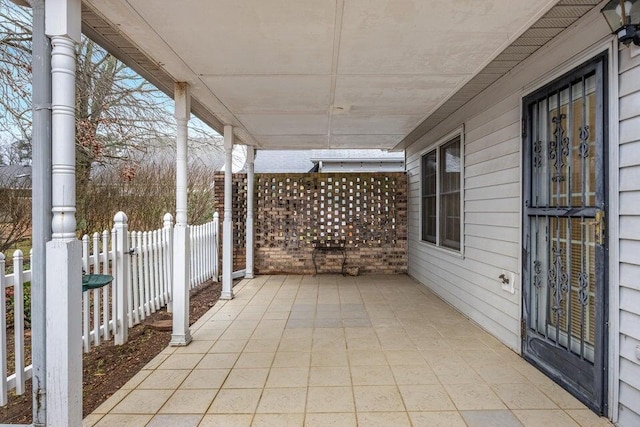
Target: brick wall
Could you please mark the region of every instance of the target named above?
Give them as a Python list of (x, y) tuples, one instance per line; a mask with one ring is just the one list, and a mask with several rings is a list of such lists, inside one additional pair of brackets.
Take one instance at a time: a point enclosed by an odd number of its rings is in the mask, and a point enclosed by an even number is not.
[[(256, 174), (254, 219), (255, 239), (255, 264), (254, 269), (257, 274), (309, 274), (314, 272), (312, 257), (314, 245), (323, 245), (336, 241), (343, 242), (346, 249), (346, 267), (359, 267), (360, 273), (381, 273), (394, 274), (405, 273), (407, 268), (407, 178), (405, 173), (308, 173), (304, 174)], [(236, 237), (234, 241), (234, 270), (244, 268), (245, 258), (244, 246), (246, 207), (246, 174), (234, 174), (233, 212)], [(335, 252), (318, 252), (316, 258), (319, 272), (340, 272), (343, 254)], [(224, 174), (216, 174), (214, 181), (218, 211), (222, 222), (224, 203)]]
[[(233, 228), (234, 236), (233, 246), (234, 250), (233, 263), (233, 270), (237, 271), (245, 268), (246, 264), (246, 253), (245, 244), (246, 226), (245, 222), (246, 214), (246, 174), (234, 173), (232, 181), (232, 192), (233, 196), (232, 211)], [(223, 235), (224, 205), (224, 172), (216, 172), (214, 175), (214, 211), (219, 212), (220, 229), (219, 248), (220, 260), (219, 258), (220, 267), (219, 271), (221, 271)]]

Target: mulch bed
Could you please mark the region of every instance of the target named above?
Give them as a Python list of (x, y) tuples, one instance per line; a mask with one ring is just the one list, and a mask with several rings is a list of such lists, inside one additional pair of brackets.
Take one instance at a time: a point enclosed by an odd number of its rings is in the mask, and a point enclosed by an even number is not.
[[(144, 322), (130, 329), (128, 342), (121, 346), (115, 346), (112, 340), (92, 349), (89, 353), (83, 353), (83, 416), (88, 415), (122, 386), (168, 345), (171, 335), (170, 331), (159, 330), (151, 325), (159, 321), (171, 319), (171, 315), (163, 309), (146, 318)], [(32, 414), (31, 380), (28, 380), (25, 394), (17, 396), (10, 392), (8, 405), (0, 408), (0, 423), (14, 423), (31, 424)], [(220, 295), (221, 287), (219, 283), (208, 282), (193, 290), (190, 295), (190, 325), (210, 309), (217, 301)]]

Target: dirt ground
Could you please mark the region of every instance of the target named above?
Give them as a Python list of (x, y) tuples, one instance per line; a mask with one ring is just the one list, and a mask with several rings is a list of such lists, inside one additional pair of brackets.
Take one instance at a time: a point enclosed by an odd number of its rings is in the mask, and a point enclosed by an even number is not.
[[(88, 415), (123, 385), (162, 350), (167, 346), (170, 340), (171, 332), (158, 330), (151, 326), (155, 321), (171, 319), (171, 315), (164, 308), (149, 317), (142, 323), (129, 330), (129, 341), (123, 346), (114, 346), (112, 340), (92, 349), (89, 353), (83, 353), (83, 416)], [(14, 423), (28, 424), (32, 421), (31, 381), (28, 381), (25, 394), (18, 396), (10, 393), (8, 406), (0, 408), (0, 423)], [(220, 283), (208, 282), (191, 292), (190, 301), (190, 325), (213, 306), (220, 296)]]

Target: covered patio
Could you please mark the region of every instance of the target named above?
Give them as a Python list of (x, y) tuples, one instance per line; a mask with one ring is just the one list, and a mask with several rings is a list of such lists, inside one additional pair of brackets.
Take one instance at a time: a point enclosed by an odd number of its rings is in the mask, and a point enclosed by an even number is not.
[(291, 276), (262, 276), (244, 280), (234, 288), (235, 300), (221, 300), (191, 328), (193, 340), (188, 347), (168, 347), (122, 388), (83, 421), (85, 426), (247, 426), (251, 425), (362, 426), (497, 426), (587, 426), (610, 425), (511, 350), (463, 316), (423, 286), (406, 275), (345, 277), (337, 275)]
[[(34, 271), (40, 317), (34, 323), (35, 425), (79, 425), (81, 418), (80, 319), (81, 243), (76, 239), (75, 148), (75, 49), (84, 33), (175, 100), (176, 201), (172, 280), (173, 333), (170, 347), (84, 422), (89, 425), (371, 425), (599, 425), (598, 413), (625, 427), (640, 421), (640, 287), (640, 204), (640, 143), (640, 41), (618, 40), (600, 11), (607, 6), (622, 24), (640, 11), (628, 1), (570, 0), (531, 0), (475, 2), (360, 0), (266, 2), (110, 0), (33, 0), (40, 5), (41, 32), (52, 44), (41, 56), (52, 60), (35, 67), (51, 80), (41, 88), (52, 117), (40, 121), (43, 136), (33, 141), (53, 154), (48, 164), (44, 154), (34, 165), (36, 187), (52, 197), (38, 223), (43, 230), (34, 258), (44, 260)], [(254, 215), (264, 214), (255, 200), (254, 164), (256, 149), (373, 148), (405, 151), (407, 220), (406, 275), (356, 277), (254, 276)], [(189, 327), (190, 230), (187, 219), (187, 142), (192, 114), (224, 136), (225, 163), (221, 299), (206, 317)], [(238, 218), (232, 214), (232, 151), (237, 144), (247, 145), (246, 269), (244, 281), (233, 289), (233, 240)], [(307, 214), (334, 220), (321, 206)], [(126, 336), (125, 314), (112, 327)], [(128, 296), (122, 291), (118, 311), (124, 314)], [(278, 187), (278, 204), (293, 200)], [(116, 245), (124, 249), (120, 262), (130, 248), (125, 237)], [(130, 272), (124, 266), (118, 270), (122, 284)], [(401, 204), (390, 196), (387, 205)]]

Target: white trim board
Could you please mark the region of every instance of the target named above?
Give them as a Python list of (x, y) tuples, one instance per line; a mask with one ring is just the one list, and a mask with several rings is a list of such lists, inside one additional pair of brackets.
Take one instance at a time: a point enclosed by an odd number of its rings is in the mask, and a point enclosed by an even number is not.
[[(466, 166), (465, 151), (465, 127), (464, 123), (453, 131), (429, 145), (418, 153), (418, 164), (419, 174), (418, 178), (419, 188), (418, 198), (419, 198), (418, 210), (419, 240), (420, 245), (438, 250), (449, 255), (458, 257), (464, 259), (465, 238), (464, 231), (465, 205), (465, 170)], [(461, 163), (460, 190), (460, 250), (451, 249), (441, 245), (439, 239), (439, 218), (440, 208), (439, 185), (439, 173), (440, 163), (438, 158), (438, 168), (436, 174), (436, 236), (438, 236), (435, 244), (422, 240), (422, 187), (423, 183), (422, 176), (422, 157), (427, 153), (431, 151), (436, 150), (441, 146), (456, 138), (457, 136), (460, 140), (460, 159)], [(406, 150), (405, 152), (405, 169), (406, 167)]]

